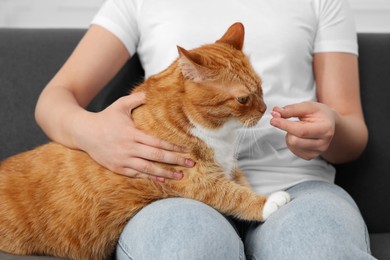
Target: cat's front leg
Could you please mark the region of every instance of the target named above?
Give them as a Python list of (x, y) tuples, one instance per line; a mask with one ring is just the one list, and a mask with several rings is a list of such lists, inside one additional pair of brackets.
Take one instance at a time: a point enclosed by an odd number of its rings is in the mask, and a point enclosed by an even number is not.
[[(281, 207), (286, 204), (290, 201), (290, 196), (287, 192), (281, 191), (273, 193), (271, 195), (267, 197), (267, 199), (263, 208), (263, 221), (265, 221), (271, 214), (275, 212)], [(249, 182), (241, 170), (237, 168), (236, 167), (233, 171), (232, 176), (232, 180), (237, 183), (243, 186), (248, 187), (250, 188), (251, 186)]]
[(177, 195), (180, 196), (201, 201), (209, 205), (224, 214), (231, 215), (240, 219), (251, 221), (263, 221), (267, 218), (279, 208), (288, 202), (290, 198), (288, 194), (284, 192), (275, 193), (268, 198), (265, 196), (259, 195), (254, 192), (248, 187), (243, 186), (233, 181), (226, 178), (224, 174), (216, 175), (215, 173), (211, 174), (206, 174), (199, 178), (198, 173), (192, 173), (187, 176), (192, 176), (185, 180), (179, 181), (175, 181), (172, 186), (177, 192)]
[(232, 178), (233, 181), (245, 187), (251, 188), (251, 186), (249, 182), (243, 173), (239, 168), (234, 168), (231, 174)]
[(269, 197), (268, 195), (267, 200), (263, 208), (263, 214), (262, 212), (263, 220), (264, 221), (281, 207), (288, 203), (291, 199), (289, 194), (287, 192), (283, 191), (273, 192)]

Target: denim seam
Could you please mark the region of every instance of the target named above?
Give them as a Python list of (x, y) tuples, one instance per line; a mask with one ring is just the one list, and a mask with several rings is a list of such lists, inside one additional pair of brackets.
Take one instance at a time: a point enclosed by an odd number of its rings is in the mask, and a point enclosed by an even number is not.
[(127, 249), (123, 246), (122, 245), (121, 240), (118, 241), (118, 246), (120, 247), (122, 251), (129, 259), (129, 260), (133, 260), (133, 259), (129, 254)]
[(256, 260), (255, 256), (251, 255), (247, 255), (248, 260)]
[(365, 228), (365, 236), (367, 251), (370, 255), (371, 253), (371, 248), (369, 235), (368, 230), (366, 225)]
[[(237, 259), (240, 260), (245, 260), (245, 252), (243, 243), (241, 239), (238, 239), (238, 255)], [(244, 258), (241, 257), (243, 256)], [(243, 251), (243, 255), (242, 253)]]

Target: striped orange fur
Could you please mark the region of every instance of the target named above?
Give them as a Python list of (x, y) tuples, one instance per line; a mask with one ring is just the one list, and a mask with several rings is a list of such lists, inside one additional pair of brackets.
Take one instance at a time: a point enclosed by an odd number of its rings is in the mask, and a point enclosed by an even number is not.
[(120, 233), (131, 217), (148, 204), (156, 200), (171, 197), (184, 197), (202, 201), (223, 213), (247, 220), (263, 221), (263, 207), (267, 198), (253, 193), (240, 170), (234, 165), (233, 158), (226, 158), (218, 153), (224, 151), (215, 140), (223, 139), (225, 147), (232, 147), (237, 128), (254, 126), (266, 110), (262, 97), (261, 81), (242, 51), (244, 36), (244, 29), (241, 23), (235, 23), (216, 43), (203, 46), (189, 51), (178, 46), (179, 58), (164, 71), (148, 79), (134, 90), (146, 92), (146, 103), (132, 112), (132, 117), (137, 127), (151, 134), (173, 143), (190, 149), (189, 157), (196, 161), (196, 166), (190, 169), (167, 165), (161, 166), (184, 173), (183, 180), (168, 180), (164, 183), (158, 183), (151, 180), (130, 178), (113, 173), (96, 163), (84, 152), (70, 149), (52, 142), (32, 150), (12, 157), (2, 162), (0, 166), (0, 250), (22, 255), (31, 254), (60, 256), (78, 260), (90, 260), (109, 259), (114, 249)]

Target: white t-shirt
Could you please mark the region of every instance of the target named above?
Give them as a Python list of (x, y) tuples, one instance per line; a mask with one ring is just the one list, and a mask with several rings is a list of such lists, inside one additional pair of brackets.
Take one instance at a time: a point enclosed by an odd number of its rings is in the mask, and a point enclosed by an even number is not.
[(257, 126), (242, 132), (239, 149), (239, 165), (257, 192), (265, 194), (286, 188), (306, 180), (319, 180), (334, 182), (335, 171), (332, 166), (320, 158), (307, 161), (295, 156), (288, 148), (285, 141), (285, 133), (268, 124), (271, 118), (270, 112), (274, 106), (283, 106), (304, 101), (316, 101), (316, 93), (312, 64), (313, 54), (320, 52), (344, 52), (357, 54), (357, 42), (353, 18), (347, 0), (194, 0), (107, 0), (92, 22), (106, 28), (114, 34), (124, 43), (130, 54), (138, 53), (147, 77), (162, 71), (178, 56), (176, 45), (189, 49), (213, 42), (220, 38), (230, 25), (238, 21), (244, 24), (246, 33), (244, 47), (244, 51), (249, 57), (253, 66), (263, 80), (264, 97), (268, 110)]

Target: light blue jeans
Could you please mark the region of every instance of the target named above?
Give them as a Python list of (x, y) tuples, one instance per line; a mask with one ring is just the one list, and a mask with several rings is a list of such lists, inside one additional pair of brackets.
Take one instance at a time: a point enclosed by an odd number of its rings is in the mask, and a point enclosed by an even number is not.
[(287, 190), (292, 197), (292, 201), (272, 215), (262, 224), (250, 222), (238, 221), (224, 216), (212, 208), (200, 202), (188, 199), (180, 198), (165, 199), (150, 204), (133, 217), (126, 226), (118, 242), (116, 253), (117, 260), (173, 260), (177, 259), (182, 260), (204, 259), (217, 260), (243, 259), (302, 260), (348, 260), (374, 259), (370, 254), (368, 233), (365, 224), (357, 207), (351, 197), (338, 186), (322, 182), (312, 181), (299, 184)]

